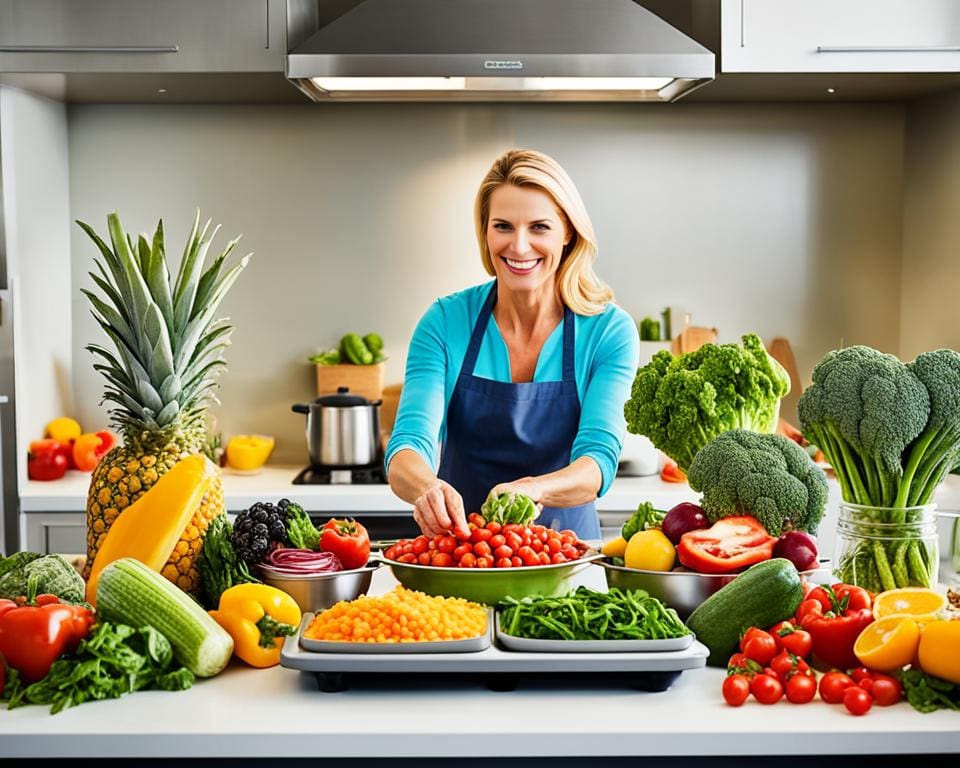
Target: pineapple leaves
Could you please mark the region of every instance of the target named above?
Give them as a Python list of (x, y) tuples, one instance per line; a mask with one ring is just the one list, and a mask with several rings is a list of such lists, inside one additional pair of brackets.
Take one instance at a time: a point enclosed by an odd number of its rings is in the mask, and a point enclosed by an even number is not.
[(225, 321), (213, 318), (223, 298), (249, 260), (249, 254), (227, 270), (225, 264), (240, 238), (232, 239), (205, 270), (206, 255), (219, 229), (208, 220), (201, 229), (198, 209), (174, 281), (167, 266), (163, 222), (159, 220), (152, 239), (143, 233), (135, 240), (124, 232), (117, 212), (108, 214), (109, 245), (85, 222), (76, 222), (96, 245), (100, 256), (93, 259), (97, 271), (88, 273), (98, 290), (81, 290), (90, 302), (91, 314), (116, 348), (111, 350), (93, 343), (85, 348), (98, 359), (93, 368), (105, 377), (103, 401), (115, 404), (110, 410), (111, 422), (128, 433), (155, 432), (203, 427), (207, 408), (217, 403), (215, 375), (226, 365), (221, 353), (229, 344), (231, 328)]

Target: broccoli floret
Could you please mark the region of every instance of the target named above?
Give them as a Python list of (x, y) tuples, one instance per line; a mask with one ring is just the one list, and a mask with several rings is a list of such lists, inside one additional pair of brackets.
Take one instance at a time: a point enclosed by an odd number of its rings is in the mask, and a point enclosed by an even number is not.
[(904, 471), (894, 506), (899, 507), (927, 504), (944, 476), (960, 462), (960, 354), (947, 348), (920, 354), (908, 367), (924, 385), (929, 395), (930, 408), (928, 420), (923, 431), (904, 453)]
[(711, 523), (728, 516), (749, 515), (757, 518), (771, 535), (779, 536), (786, 530), (803, 530), (814, 534), (824, 513), (828, 494), (826, 475), (799, 445), (780, 434), (762, 434), (737, 428), (723, 433), (699, 450), (690, 466), (688, 480), (691, 488), (704, 494), (701, 505)]
[(901, 461), (905, 448), (924, 431), (930, 411), (930, 398), (926, 388), (916, 374), (896, 357), (865, 346), (855, 346), (828, 353), (813, 369), (813, 384), (805, 390), (797, 406), (801, 429), (807, 439), (820, 447), (836, 472), (845, 501), (866, 505), (893, 506), (903, 473)]
[(636, 533), (643, 530), (660, 527), (666, 514), (666, 510), (655, 509), (651, 502), (641, 502), (638, 506), (637, 510), (623, 525), (621, 529), (621, 537), (627, 541)]
[(686, 472), (698, 450), (723, 431), (740, 428), (769, 433), (776, 429), (780, 399), (790, 391), (788, 374), (766, 351), (760, 338), (755, 333), (742, 336), (742, 344), (707, 344), (692, 352), (675, 357), (666, 351), (658, 352), (648, 364), (638, 369), (629, 399), (623, 408), (630, 433), (645, 435)]

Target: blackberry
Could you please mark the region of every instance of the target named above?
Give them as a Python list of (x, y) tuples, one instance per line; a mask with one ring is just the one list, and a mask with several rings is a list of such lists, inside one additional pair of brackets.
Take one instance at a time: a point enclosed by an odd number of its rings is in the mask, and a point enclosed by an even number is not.
[(284, 508), (289, 504), (289, 500), (283, 499), (279, 505), (257, 501), (237, 516), (231, 537), (231, 541), (239, 557), (246, 563), (252, 566), (262, 561), (272, 549), (288, 543), (285, 522)]

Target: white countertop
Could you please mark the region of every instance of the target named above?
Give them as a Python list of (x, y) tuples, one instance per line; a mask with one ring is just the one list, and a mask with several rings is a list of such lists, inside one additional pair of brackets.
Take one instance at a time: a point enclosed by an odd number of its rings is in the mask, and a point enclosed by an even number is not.
[[(410, 511), (410, 505), (396, 497), (387, 485), (293, 485), (292, 481), (303, 467), (297, 466), (267, 466), (258, 475), (239, 474), (227, 468), (223, 470), (223, 481), (227, 507), (231, 512), (247, 508), (256, 501), (275, 501), (285, 497), (302, 505), (309, 512), (387, 512)], [(665, 483), (656, 476), (643, 477), (616, 477), (608, 493), (597, 502), (599, 511), (633, 511), (643, 499), (668, 507), (685, 500), (694, 502), (699, 496), (685, 484)], [(84, 512), (90, 480), (90, 473), (70, 471), (63, 478), (53, 481), (28, 481), (20, 492), (21, 511), (64, 512)]]
[[(798, 707), (783, 701), (771, 707), (750, 700), (741, 708), (726, 707), (720, 694), (723, 670), (705, 669), (684, 672), (666, 693), (643, 693), (625, 686), (526, 679), (512, 692), (490, 692), (480, 682), (456, 678), (420, 684), (387, 681), (361, 684), (341, 693), (320, 693), (312, 675), (280, 668), (255, 670), (235, 661), (225, 672), (184, 692), (139, 692), (114, 701), (87, 703), (51, 717), (45, 707), (26, 706), (0, 716), (0, 757), (420, 757), (473, 755), (479, 743), (488, 756), (675, 755), (960, 753), (960, 714), (953, 712), (917, 713), (905, 702), (889, 708), (876, 707), (859, 719), (819, 700)], [(390, 588), (393, 578), (385, 571), (376, 573), (372, 592)]]

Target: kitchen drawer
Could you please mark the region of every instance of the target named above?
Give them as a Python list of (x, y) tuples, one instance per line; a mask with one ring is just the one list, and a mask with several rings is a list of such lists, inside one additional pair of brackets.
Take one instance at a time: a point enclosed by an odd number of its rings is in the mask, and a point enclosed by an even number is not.
[(285, 2), (275, 0), (0, 0), (0, 71), (11, 72), (252, 72), (283, 71), (286, 49)]
[(36, 513), (22, 514), (23, 526), (21, 548), (30, 551), (43, 553), (78, 554), (86, 553), (86, 513)]
[(955, 0), (791, 0), (723, 0), (721, 7), (721, 72), (943, 72), (960, 71), (960, 3)]

